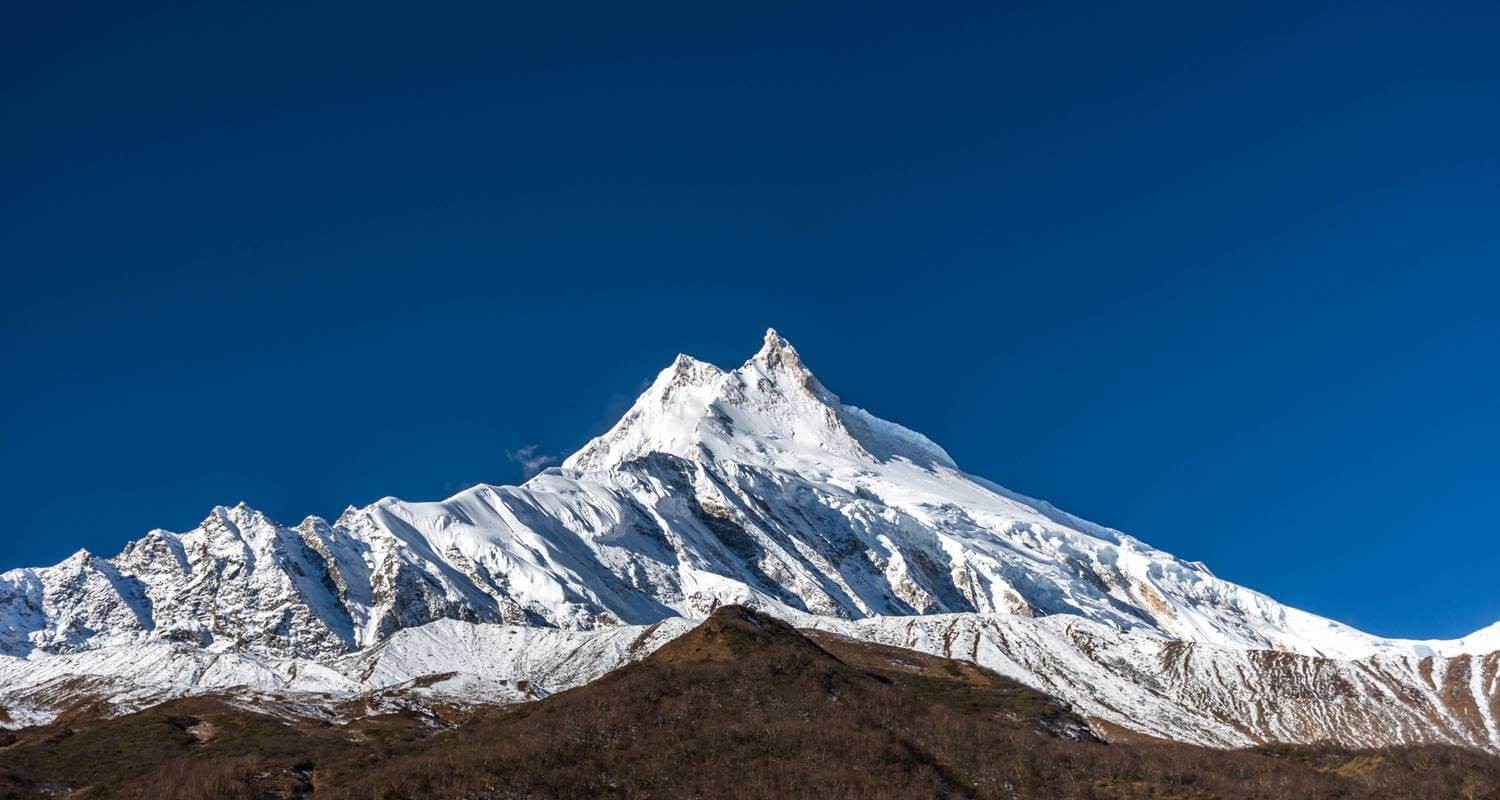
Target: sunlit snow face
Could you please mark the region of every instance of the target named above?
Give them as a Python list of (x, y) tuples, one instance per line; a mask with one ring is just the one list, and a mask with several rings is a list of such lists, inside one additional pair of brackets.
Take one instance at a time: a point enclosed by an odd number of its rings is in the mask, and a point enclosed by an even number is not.
[[(479, 485), (440, 502), (412, 503), (389, 497), (328, 522), (314, 517), (287, 528), (243, 504), (216, 510), (184, 534), (154, 531), (111, 560), (82, 552), (55, 567), (0, 574), (0, 686), (0, 701), (41, 714), (60, 700), (48, 687), (71, 676), (105, 676), (111, 696), (139, 683), (138, 700), (229, 685), (355, 694), (443, 671), (462, 675), (422, 688), (508, 700), (574, 685), (652, 648), (663, 636), (727, 603), (750, 605), (804, 625), (971, 659), (1044, 687), (1115, 723), (1209, 744), (1243, 744), (1255, 738), (1223, 720), (1234, 704), (1199, 702), (1221, 692), (1316, 692), (1329, 680), (1357, 687), (1348, 712), (1411, 731), (1461, 696), (1488, 708), (1483, 680), (1470, 687), (1455, 676), (1477, 674), (1467, 655), (1500, 647), (1500, 625), (1454, 643), (1384, 640), (1286, 606), (1121, 534), (959, 471), (944, 451), (925, 437), (841, 402), (813, 376), (791, 345), (770, 331), (760, 352), (732, 372), (682, 356), (661, 373), (620, 422), (566, 461), (518, 487)], [(1314, 718), (1287, 716), (1262, 723), (1315, 736), (1339, 734)], [(1265, 686), (1275, 650), (1308, 657)], [(1311, 656), (1380, 659), (1380, 674)], [(1442, 681), (1449, 700), (1417, 688), (1424, 674)], [(1408, 699), (1376, 710), (1357, 703), (1376, 696)]]

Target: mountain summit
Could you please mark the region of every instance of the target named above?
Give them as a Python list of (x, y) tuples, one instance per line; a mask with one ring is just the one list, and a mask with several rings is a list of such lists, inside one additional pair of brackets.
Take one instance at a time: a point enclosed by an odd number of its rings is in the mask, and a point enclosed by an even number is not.
[[(241, 654), (243, 675), (283, 675), (264, 659), (306, 660), (324, 667), (423, 639), (414, 628), (492, 624), (587, 633), (705, 616), (726, 603), (755, 607), (805, 626), (834, 628), (849, 635), (963, 655), (1047, 688), (1115, 723), (1216, 744), (1277, 737), (1293, 723), (1277, 718), (1262, 733), (1246, 733), (1234, 719), (1248, 710), (1202, 712), (1192, 698), (1224, 688), (1225, 674), (1256, 681), (1271, 664), (1293, 671), (1266, 688), (1239, 686), (1245, 692), (1279, 691), (1291, 681), (1327, 681), (1380, 695), (1423, 683), (1398, 721), (1383, 709), (1380, 725), (1444, 730), (1437, 738), (1497, 746), (1497, 626), (1453, 642), (1383, 639), (1281, 604), (1113, 529), (1090, 523), (966, 473), (927, 437), (844, 403), (814, 376), (794, 346), (772, 329), (755, 355), (731, 371), (682, 355), (660, 373), (619, 422), (563, 462), (519, 487), (479, 485), (437, 503), (384, 499), (329, 521), (311, 517), (289, 528), (242, 504), (216, 510), (188, 532), (152, 531), (110, 560), (81, 553), (54, 567), (0, 574), (0, 652), (25, 663), (0, 663), (0, 676), (71, 675), (95, 653), (147, 645), (172, 648), (165, 660)], [(1308, 736), (1337, 734), (1331, 718), (1299, 721)], [(1294, 665), (1264, 660), (1265, 652), (1298, 658)], [(1170, 673), (1183, 697), (1166, 699)], [(1340, 665), (1370, 658), (1374, 671)]]
[(730, 372), (681, 354), (656, 379), (615, 426), (563, 462), (564, 468), (588, 471), (605, 470), (650, 453), (773, 466), (790, 460), (802, 463), (824, 459), (884, 461), (900, 457), (918, 464), (955, 466), (945, 452), (919, 434), (875, 418), (857, 408), (846, 406), (813, 375), (791, 344), (772, 329), (767, 331), (761, 349), (740, 367)]

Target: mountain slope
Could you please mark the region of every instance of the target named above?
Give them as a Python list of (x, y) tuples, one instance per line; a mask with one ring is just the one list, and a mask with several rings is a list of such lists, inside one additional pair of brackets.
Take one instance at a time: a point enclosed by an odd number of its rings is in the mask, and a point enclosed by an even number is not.
[(237, 701), (211, 697), (177, 700), (142, 712), (108, 720), (80, 718), (0, 739), (0, 794), (11, 797), (289, 798), (714, 797), (1021, 798), (1282, 800), (1489, 798), (1500, 792), (1500, 758), (1464, 749), (1436, 747), (1346, 751), (1326, 747), (1217, 751), (1176, 744), (1104, 745), (1065, 703), (973, 664), (824, 633), (806, 633), (757, 610), (728, 606), (661, 647), (652, 655), (569, 692), (500, 709), (485, 708), (435, 726), (420, 714), (391, 713), (335, 725), (243, 708)]
[(1500, 791), (1500, 759), (1455, 749), (1353, 753), (1337, 751), (1212, 751), (1179, 745), (1105, 746), (1067, 705), (979, 666), (822, 633), (808, 637), (773, 617), (742, 607), (725, 607), (648, 658), (544, 702), (478, 718), (448, 736), (427, 740), (409, 756), (391, 759), (354, 777), (331, 776), (335, 796), (364, 797), (377, 787), (396, 797), (462, 797), (483, 796), (998, 798), (1286, 798), (1489, 797)]
[(204, 695), (239, 698), (248, 704), (279, 706), (317, 718), (341, 719), (398, 708), (451, 704), (504, 703), (539, 697), (586, 683), (621, 665), (644, 657), (693, 626), (685, 619), (673, 618), (648, 626), (616, 626), (593, 631), (573, 631), (539, 627), (473, 624), (448, 619), (398, 631), (379, 644), (346, 656), (319, 661), (269, 658), (246, 652), (215, 652), (172, 641), (157, 640), (106, 646), (73, 653), (0, 660), (0, 724), (14, 726), (42, 724), (77, 707), (112, 713), (132, 712), (179, 696)]
[(1006, 615), (953, 614), (849, 621), (809, 618), (800, 621), (850, 637), (971, 661), (1067, 700), (1106, 730), (1127, 729), (1155, 737), (1222, 747), (1240, 747), (1278, 742), (1331, 742), (1350, 747), (1442, 743), (1500, 751), (1500, 653), (1438, 657), (1391, 650), (1352, 660), (1170, 640), (1125, 633), (1065, 614), (1036, 620)]
[[(912, 637), (915, 647), (943, 653), (930, 627), (948, 623), (994, 643), (1010, 675), (1051, 689), (1112, 724), (1213, 744), (1233, 745), (1285, 736), (1303, 741), (1350, 728), (1296, 708), (1295, 694), (1353, 685), (1358, 704), (1387, 710), (1358, 717), (1353, 735), (1498, 746), (1494, 660), (1478, 658), (1500, 647), (1500, 625), (1456, 641), (1385, 640), (1287, 606), (1111, 529), (1095, 525), (962, 472), (942, 449), (921, 435), (844, 404), (817, 380), (791, 345), (771, 330), (758, 353), (732, 371), (679, 355), (616, 425), (565, 461), (519, 487), (479, 485), (440, 502), (413, 503), (387, 498), (329, 521), (311, 517), (294, 527), (279, 525), (245, 505), (217, 508), (191, 532), (153, 531), (110, 560), (82, 552), (54, 567), (0, 573), (0, 674), (49, 675), (52, 689), (104, 654), (147, 645), (281, 691), (314, 674), (332, 691), (369, 692), (375, 680), (410, 680), (412, 668), (464, 673), (468, 656), (407, 658), (400, 648), (498, 625), (600, 632), (683, 617), (701, 618), (728, 602), (756, 606), (811, 627), (829, 627), (880, 641)], [(378, 652), (407, 667), (350, 678), (339, 667)], [(1234, 700), (1242, 690), (1270, 694), (1263, 721), (1246, 725)], [(1299, 665), (1291, 675), (1334, 674), (1337, 679), (1260, 681), (1282, 662)], [(1070, 681), (1067, 671), (1091, 662), (1097, 681)], [(43, 713), (53, 694), (33, 692), (31, 713)], [(1126, 655), (1102, 665), (1093, 656), (1103, 649)], [(1108, 647), (1080, 645), (1079, 630)], [(127, 684), (147, 678), (126, 668)]]

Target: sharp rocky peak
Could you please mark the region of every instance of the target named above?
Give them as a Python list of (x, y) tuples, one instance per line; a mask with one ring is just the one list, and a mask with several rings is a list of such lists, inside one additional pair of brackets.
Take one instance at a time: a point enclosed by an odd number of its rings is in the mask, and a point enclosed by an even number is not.
[(646, 395), (659, 394), (661, 389), (686, 385), (702, 385), (722, 378), (727, 375), (742, 375), (753, 370), (766, 373), (789, 374), (800, 379), (816, 381), (793, 345), (774, 329), (767, 329), (761, 348), (737, 370), (727, 372), (712, 364), (680, 352), (670, 365), (659, 374), (651, 389), (647, 390)]
[(719, 378), (724, 374), (717, 366), (697, 359), (685, 354), (678, 354), (671, 365), (660, 374), (653, 387), (659, 391), (675, 386), (701, 385)]
[(798, 353), (791, 343), (783, 337), (773, 328), (768, 328), (765, 334), (762, 348), (752, 357), (751, 362), (758, 362), (774, 368), (783, 368), (806, 371), (805, 366), (802, 362)]
[(741, 455), (770, 452), (793, 443), (856, 456), (868, 455), (845, 426), (841, 402), (816, 379), (791, 343), (773, 329), (767, 329), (761, 349), (736, 370), (728, 371), (686, 355), (680, 355), (663, 371), (617, 424), (566, 460), (563, 467), (588, 471), (607, 469), (654, 452), (693, 458), (704, 447), (722, 452), (726, 446)]

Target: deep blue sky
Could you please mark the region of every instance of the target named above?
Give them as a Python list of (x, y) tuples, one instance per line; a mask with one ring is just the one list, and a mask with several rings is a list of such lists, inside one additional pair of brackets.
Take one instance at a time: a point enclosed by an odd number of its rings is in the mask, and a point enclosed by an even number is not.
[(0, 250), (4, 280), (0, 568), (55, 562), (82, 545), (107, 555), (152, 527), (190, 528), (215, 504), (245, 500), (288, 522), (393, 495), (430, 500), (474, 482), (522, 478), (508, 451), (565, 454), (605, 428), (678, 350), (729, 366), (752, 354), (768, 324), (783, 331), (835, 393), (934, 437), (968, 470), (1118, 528), (1286, 601), (1386, 635), (1454, 636), (1500, 619), (1497, 412), (1500, 277), (1500, 14), (1494, 4), (1182, 5), (1058, 4), (1050, 11), (902, 4), (480, 5), (466, 8), (358, 3), (302, 7), (34, 3), (12, 9), (0, 39)]

